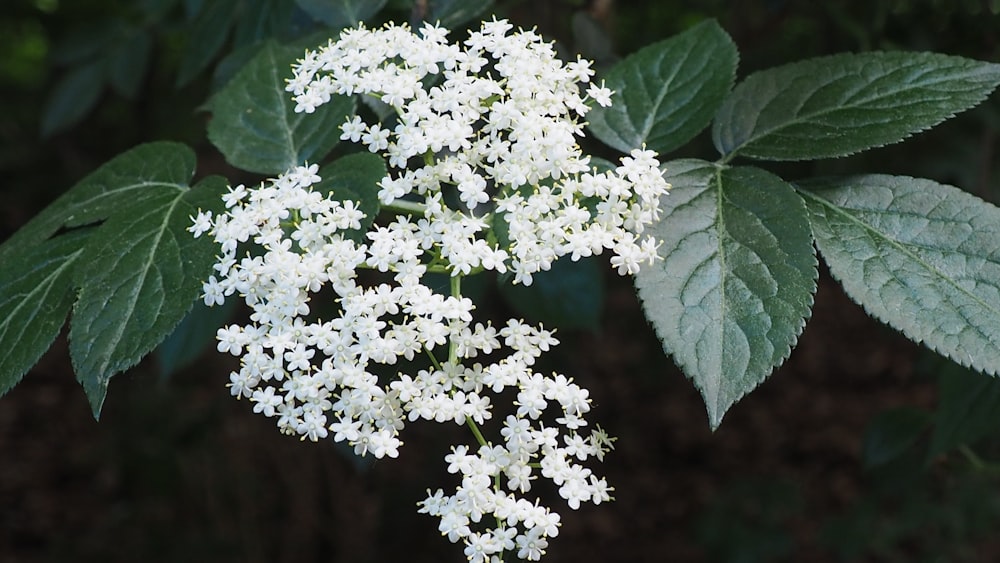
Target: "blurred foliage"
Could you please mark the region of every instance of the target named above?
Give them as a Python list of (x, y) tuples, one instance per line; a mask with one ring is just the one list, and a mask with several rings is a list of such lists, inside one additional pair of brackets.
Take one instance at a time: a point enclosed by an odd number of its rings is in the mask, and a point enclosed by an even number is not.
[[(140, 142), (173, 139), (199, 149), (199, 176), (227, 169), (205, 137), (205, 120), (198, 108), (267, 40), (318, 39), (332, 32), (301, 8), (311, 3), (273, 0), (4, 0), (0, 5), (0, 113), (1, 241), (90, 169)], [(923, 359), (919, 365), (927, 376), (941, 377), (941, 403), (932, 412), (909, 407), (876, 416), (860, 449), (865, 454), (867, 486), (863, 494), (837, 514), (811, 513), (802, 486), (773, 476), (731, 484), (710, 497), (691, 529), (691, 538), (711, 561), (775, 561), (796, 555), (804, 535), (791, 532), (791, 521), (806, 518), (820, 530), (817, 540), (825, 552), (844, 561), (983, 561), (976, 546), (1000, 523), (1000, 464), (1000, 444), (997, 383), (938, 360)], [(598, 70), (649, 43), (669, 37), (706, 18), (716, 18), (737, 43), (741, 54), (739, 76), (802, 58), (845, 51), (930, 50), (990, 61), (1000, 61), (1000, 0), (874, 0), (870, 2), (815, 2), (811, 0), (661, 0), (654, 2), (595, 0), (496, 0), (494, 12), (556, 39), (565, 52), (581, 52), (598, 60)], [(331, 516), (337, 500), (318, 508), (290, 492), (298, 474), (275, 486), (237, 464), (260, 461), (261, 453), (223, 467), (178, 465), (176, 451), (189, 449), (200, 460), (219, 449), (211, 435), (224, 414), (214, 402), (190, 409), (189, 379), (174, 389), (157, 389), (120, 412), (108, 444), (121, 462), (113, 468), (123, 500), (87, 539), (26, 540), (56, 560), (106, 559), (120, 547), (139, 558), (158, 552), (158, 560), (210, 558), (260, 560), (292, 551), (297, 532), (287, 531), (257, 554), (249, 550), (266, 542), (252, 505), (263, 499), (269, 509), (290, 511), (286, 502), (306, 503), (317, 520)], [(873, 171), (920, 176), (960, 186), (987, 200), (1000, 201), (997, 149), (1000, 103), (996, 95), (982, 106), (906, 143), (843, 159), (785, 166), (784, 177)], [(179, 522), (164, 515), (164, 505), (180, 494), (196, 516), (168, 536), (155, 531)], [(291, 466), (278, 453), (263, 460), (275, 478), (288, 468), (306, 471), (316, 454), (300, 452)], [(375, 20), (412, 18), (419, 10), (411, 0), (390, 0)], [(321, 536), (315, 553), (329, 553), (331, 537), (322, 535), (323, 524), (291, 522)], [(700, 137), (679, 156), (714, 157), (708, 140)], [(213, 517), (225, 503), (242, 508), (237, 524)], [(207, 470), (215, 487), (207, 498), (191, 488)], [(220, 537), (244, 537), (244, 552), (220, 541)], [(576, 326), (590, 326), (598, 312), (588, 311)], [(403, 502), (389, 494), (383, 504), (395, 507)], [(393, 528), (392, 510), (386, 509), (386, 531)], [(431, 527), (417, 534), (437, 535)]]

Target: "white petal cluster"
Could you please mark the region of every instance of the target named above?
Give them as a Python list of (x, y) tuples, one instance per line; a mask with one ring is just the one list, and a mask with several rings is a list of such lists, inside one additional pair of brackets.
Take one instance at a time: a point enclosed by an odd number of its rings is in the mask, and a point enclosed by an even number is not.
[[(609, 106), (611, 91), (591, 83), (584, 94), (581, 89), (593, 76), (589, 61), (582, 59), (566, 64), (557, 58), (553, 46), (531, 30), (510, 33), (512, 26), (503, 20), (486, 22), (461, 45), (447, 43), (444, 29), (427, 24), (417, 35), (405, 26), (345, 30), (337, 40), (300, 60), (286, 89), (294, 95), (297, 111), (311, 112), (336, 94), (360, 94), (373, 97), (392, 107), (398, 116), (393, 124), (366, 123), (357, 115), (342, 125), (342, 139), (363, 144), (372, 152), (385, 155), (391, 170), (380, 184), (379, 198), (386, 206), (399, 199), (416, 197), (427, 202), (426, 218), (449, 235), (439, 241), (443, 257), (451, 258), (454, 270), (462, 274), (478, 268), (513, 271), (515, 283), (530, 284), (535, 273), (549, 269), (554, 260), (568, 254), (575, 260), (611, 249), (613, 266), (622, 274), (632, 274), (657, 255), (652, 237), (640, 238), (645, 226), (657, 219), (659, 199), (668, 189), (653, 151), (635, 150), (614, 169), (597, 171), (578, 145), (589, 101)], [(501, 248), (481, 241), (488, 222), (469, 220), (472, 216), (489, 217), (495, 214), (506, 227)], [(442, 189), (454, 190), (466, 211), (457, 215), (441, 203)]]
[[(529, 30), (512, 33), (507, 21), (486, 22), (461, 47), (447, 43), (444, 29), (426, 25), (418, 36), (405, 27), (346, 30), (325, 48), (305, 54), (289, 84), (299, 111), (310, 112), (336, 94), (371, 94), (395, 109), (397, 116), (391, 125), (370, 124), (355, 116), (342, 125), (343, 137), (385, 157), (391, 171), (378, 183), (383, 212), (372, 224), (355, 203), (314, 188), (320, 180), (317, 165), (294, 168), (254, 189), (236, 186), (224, 197), (225, 213), (200, 212), (189, 229), (195, 236), (210, 235), (221, 248), (214, 274), (204, 285), (204, 301), (211, 306), (237, 295), (253, 310), (248, 325), (230, 325), (217, 331), (218, 351), (240, 357), (240, 368), (229, 376), (232, 395), (250, 400), (254, 411), (274, 419), (283, 432), (314, 441), (327, 438), (350, 444), (358, 454), (397, 458), (404, 426), (419, 419), (469, 426), (477, 446), (455, 445), (444, 461), (458, 484), (450, 494), (439, 488), (418, 504), (421, 512), (440, 518), (439, 530), (453, 542), (463, 542), (468, 560), (492, 563), (511, 553), (524, 560), (538, 560), (560, 528), (560, 515), (526, 497), (541, 476), (573, 509), (610, 500), (610, 486), (582, 463), (605, 456), (614, 441), (599, 427), (588, 431), (589, 393), (567, 377), (535, 371), (536, 360), (558, 342), (550, 331), (512, 319), (500, 326), (474, 319), (475, 305), (461, 294), (461, 278), (481, 271), (512, 272), (516, 282), (527, 284), (560, 257), (580, 258), (611, 250), (611, 264), (622, 274), (633, 273), (656, 256), (655, 242), (641, 233), (657, 216), (658, 199), (668, 190), (653, 152), (637, 149), (612, 169), (595, 170), (576, 142), (589, 99), (606, 106), (612, 93), (592, 83), (584, 96), (580, 89), (593, 75), (586, 60), (565, 64), (556, 59), (551, 45)], [(451, 294), (443, 296), (423, 283), (428, 270), (451, 273)], [(493, 441), (483, 436), (483, 427), (498, 431)]]

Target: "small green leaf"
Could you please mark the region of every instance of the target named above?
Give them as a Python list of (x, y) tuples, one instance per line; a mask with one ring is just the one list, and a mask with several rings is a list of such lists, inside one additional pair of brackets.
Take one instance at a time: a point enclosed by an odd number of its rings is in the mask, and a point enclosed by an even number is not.
[(973, 371), (941, 358), (939, 370), (939, 400), (928, 453), (929, 458), (933, 458), (954, 448), (966, 444), (971, 444), (986, 436), (996, 432), (1000, 425), (1000, 380)]
[(422, 19), (427, 22), (436, 23), (442, 27), (449, 29), (455, 29), (477, 17), (493, 5), (494, 0), (428, 0), (428, 11)]
[(370, 18), (381, 10), (388, 0), (296, 0), (296, 4), (309, 15), (335, 29), (354, 27)]
[(135, 364), (162, 341), (183, 318), (198, 295), (214, 261), (215, 247), (209, 237), (193, 238), (187, 230), (199, 208), (218, 208), (228, 182), (218, 177), (210, 177), (191, 190), (187, 185), (168, 182), (150, 183), (121, 206), (92, 236), (74, 274), (74, 284), (80, 288), (70, 327), (70, 353), (77, 375), (90, 401), (95, 417), (99, 416), (110, 378)]
[(738, 52), (730, 37), (713, 20), (701, 23), (678, 35), (646, 47), (618, 63), (606, 76), (606, 86), (615, 91), (609, 108), (596, 106), (587, 115), (590, 129), (599, 140), (625, 153), (643, 145), (663, 154), (683, 145), (705, 128), (733, 85), (738, 58)]
[(229, 163), (244, 170), (265, 174), (277, 174), (295, 166), (320, 160), (339, 142), (340, 126), (355, 110), (353, 97), (335, 96), (312, 114), (294, 112), (295, 104), (285, 89), (286, 79), (291, 77), (291, 65), (302, 51), (268, 42), (232, 80), (210, 100), (209, 106), (213, 116), (208, 127), (208, 138), (224, 155)]
[(382, 158), (374, 154), (365, 151), (344, 156), (321, 168), (318, 173), (322, 180), (312, 188), (316, 191), (331, 194), (337, 201), (354, 201), (366, 216), (361, 222), (361, 229), (350, 233), (349, 237), (358, 242), (363, 242), (365, 234), (374, 221), (380, 210), (380, 205), (377, 195), (379, 188), (377, 184), (386, 176), (386, 167)]
[(185, 85), (207, 67), (211, 61), (220, 51), (228, 38), (238, 6), (237, 0), (214, 0), (199, 6), (197, 15), (188, 27), (187, 38), (176, 81), (178, 87)]
[(105, 219), (151, 184), (164, 183), (183, 184), (189, 181), (195, 165), (195, 154), (183, 144), (168, 142), (156, 142), (138, 146), (115, 157), (87, 176), (37, 215), (0, 246), (0, 263), (4, 263), (11, 256), (31, 246), (40, 244), (64, 227), (71, 228), (96, 223)]
[(927, 129), (983, 101), (1000, 82), (1000, 65), (934, 53), (873, 52), (858, 54), (841, 54), (803, 61), (755, 73), (738, 85), (719, 110), (713, 128), (713, 141), (724, 157), (738, 155), (767, 160), (803, 160), (844, 156), (900, 141), (913, 134)]
[(0, 356), (0, 397), (16, 385), (51, 345), (65, 322), (74, 298), (71, 285), (73, 269), (90, 233), (90, 229), (79, 229), (58, 237), (28, 251), (6, 259), (0, 273), (0, 349), (5, 350)]
[(660, 243), (662, 261), (638, 271), (636, 282), (646, 315), (663, 343), (664, 349), (693, 381), (705, 400), (711, 428), (717, 428), (728, 408), (766, 379), (789, 355), (810, 314), (817, 276), (817, 265), (803, 203), (790, 186), (772, 174), (753, 168), (729, 168), (698, 160), (678, 160), (667, 163), (665, 177), (674, 187), (661, 201), (662, 217), (650, 230)]
[(584, 258), (575, 262), (565, 257), (554, 262), (550, 270), (537, 273), (533, 277), (533, 283), (529, 286), (504, 283), (500, 285), (501, 293), (516, 312), (527, 320), (562, 329), (597, 329), (604, 307), (605, 288), (603, 270), (597, 258)]
[(835, 278), (842, 284), (846, 293), (876, 318), (961, 365), (992, 374), (1000, 372), (1000, 209), (956, 188), (928, 180), (884, 175), (868, 175), (855, 177), (822, 179), (801, 183), (817, 245)]
[(66, 129), (80, 121), (95, 107), (104, 88), (105, 80), (105, 69), (103, 61), (96, 61), (75, 68), (58, 82), (46, 103), (41, 123), (41, 135), (48, 136)]
[(150, 36), (142, 30), (136, 29), (127, 40), (123, 40), (110, 55), (108, 72), (111, 86), (122, 96), (128, 99), (134, 99), (145, 76), (152, 48), (152, 42)]

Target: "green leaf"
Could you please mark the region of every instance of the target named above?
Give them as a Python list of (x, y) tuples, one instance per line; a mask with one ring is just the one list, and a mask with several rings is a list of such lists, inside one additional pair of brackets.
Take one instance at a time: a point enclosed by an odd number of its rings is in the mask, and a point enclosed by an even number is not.
[(428, 0), (428, 12), (422, 18), (426, 22), (436, 23), (442, 27), (449, 29), (455, 29), (477, 17), (493, 5), (494, 0)]
[(377, 184), (384, 178), (387, 172), (383, 158), (365, 151), (344, 156), (321, 168), (318, 173), (322, 180), (312, 188), (318, 192), (325, 192), (340, 201), (354, 201), (366, 216), (361, 222), (361, 229), (350, 233), (348, 237), (358, 242), (364, 242), (364, 236), (374, 221), (380, 210), (380, 205), (377, 195), (379, 188)]
[(728, 408), (766, 379), (789, 355), (810, 314), (817, 276), (817, 266), (804, 207), (793, 188), (776, 176), (756, 168), (729, 168), (698, 160), (678, 160), (667, 163), (665, 177), (674, 187), (661, 201), (662, 217), (650, 230), (661, 244), (659, 253), (663, 260), (638, 272), (636, 282), (646, 315), (663, 343), (664, 349), (693, 381), (705, 400), (711, 428), (717, 428)]
[(801, 184), (818, 249), (847, 294), (876, 318), (961, 365), (995, 375), (1000, 369), (1000, 209), (956, 188), (928, 180), (884, 175), (868, 175), (855, 177), (819, 179)]
[(237, 12), (237, 0), (214, 0), (199, 7), (198, 14), (188, 27), (186, 35), (187, 39), (178, 72), (176, 83), (178, 87), (185, 85), (206, 68), (214, 57), (220, 52), (232, 28), (234, 16)]
[(74, 298), (71, 285), (73, 269), (82, 251), (82, 246), (91, 232), (88, 228), (73, 231), (49, 241), (43, 245), (5, 260), (0, 273), (0, 349), (5, 350), (0, 356), (0, 397), (16, 385), (51, 345), (65, 322)]
[(210, 307), (205, 305), (203, 301), (197, 300), (190, 311), (171, 333), (157, 348), (155, 355), (161, 375), (166, 378), (197, 360), (215, 340), (217, 332), (236, 309), (238, 299), (227, 299), (223, 304)]
[(127, 40), (123, 40), (111, 54), (109, 58), (109, 78), (111, 86), (121, 95), (128, 99), (134, 99), (145, 76), (152, 49), (152, 42), (150, 36), (142, 30), (136, 29)]
[(501, 294), (518, 314), (528, 320), (563, 329), (598, 329), (605, 302), (605, 288), (603, 271), (597, 258), (584, 258), (575, 262), (565, 257), (554, 262), (550, 270), (537, 273), (533, 277), (533, 283), (529, 286), (504, 283), (500, 285)]
[(224, 155), (230, 164), (240, 169), (263, 174), (277, 174), (295, 166), (320, 160), (339, 142), (340, 126), (355, 110), (353, 97), (335, 96), (311, 114), (293, 112), (295, 104), (285, 89), (285, 80), (291, 77), (291, 64), (302, 54), (298, 49), (282, 47), (269, 41), (232, 80), (210, 100), (209, 105), (213, 115), (208, 127), (208, 138)]
[(900, 141), (913, 134), (929, 128), (981, 102), (1000, 82), (1000, 65), (933, 53), (873, 52), (860, 54), (840, 54), (803, 61), (755, 73), (738, 85), (717, 113), (713, 129), (715, 147), (727, 158), (736, 155), (768, 160), (803, 160), (844, 156)]
[(96, 61), (75, 68), (58, 82), (46, 103), (41, 122), (41, 135), (48, 136), (66, 129), (82, 120), (96, 105), (105, 84), (105, 70), (103, 61)]
[(734, 83), (738, 52), (730, 37), (713, 20), (701, 23), (678, 35), (646, 47), (615, 65), (605, 78), (606, 86), (615, 91), (609, 108), (596, 106), (587, 115), (590, 130), (604, 143), (624, 152), (646, 145), (650, 149), (663, 153), (676, 149), (689, 141), (707, 126)]
[(930, 442), (928, 457), (933, 458), (954, 448), (966, 444), (971, 444), (997, 431), (1000, 426), (1000, 380), (973, 371), (941, 358), (939, 370), (939, 397), (935, 423)]
[(195, 165), (195, 154), (184, 145), (170, 142), (157, 142), (138, 146), (115, 157), (87, 176), (37, 215), (0, 246), (0, 263), (5, 263), (12, 255), (32, 246), (40, 244), (64, 227), (71, 228), (96, 223), (104, 220), (150, 185), (162, 183), (183, 184), (189, 180)]
[(381, 10), (388, 0), (296, 0), (296, 4), (309, 15), (335, 29), (354, 27), (370, 18)]
[(277, 38), (288, 29), (296, 9), (295, 5), (287, 0), (243, 0), (240, 16), (237, 20), (234, 32), (233, 45), (237, 48), (257, 43), (270, 38)]
[[(73, 313), (69, 337), (71, 359), (95, 414), (98, 418), (111, 376), (134, 365), (164, 339), (183, 318), (200, 292), (203, 280), (210, 275), (216, 249), (209, 237), (193, 238), (187, 230), (199, 208), (218, 209), (228, 183), (222, 178), (211, 176), (192, 189), (185, 184), (166, 181), (148, 183), (103, 223), (92, 236), (74, 274), (74, 282), (80, 289)], [(180, 170), (164, 171), (164, 177), (175, 176)]]

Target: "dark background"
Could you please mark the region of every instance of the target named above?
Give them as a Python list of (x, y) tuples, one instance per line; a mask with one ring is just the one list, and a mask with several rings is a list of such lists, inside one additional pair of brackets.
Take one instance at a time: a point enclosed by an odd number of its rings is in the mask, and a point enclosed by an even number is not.
[[(595, 420), (620, 439), (601, 469), (616, 488), (614, 504), (560, 510), (564, 525), (544, 561), (988, 561), (1000, 559), (1000, 543), (993, 532), (1000, 521), (1000, 470), (984, 459), (1000, 459), (996, 437), (983, 431), (973, 443), (926, 461), (918, 454), (926, 429), (907, 430), (895, 462), (873, 466), (873, 438), (907, 413), (934, 413), (939, 404), (939, 378), (957, 369), (864, 315), (822, 270), (814, 313), (790, 360), (756, 391), (736, 405), (713, 435), (697, 392), (666, 357), (639, 307), (630, 282), (609, 274), (600, 330), (562, 330), (553, 363), (592, 391)], [(438, 536), (435, 519), (415, 513), (426, 488), (449, 487), (440, 458), (465, 429), (423, 424), (407, 427), (400, 459), (363, 463), (330, 442), (315, 444), (280, 435), (271, 422), (230, 397), (225, 385), (232, 363), (211, 351), (167, 378), (154, 355), (113, 382), (100, 422), (95, 421), (74, 377), (63, 337), (21, 384), (0, 400), (0, 561), (247, 561), (306, 562), (461, 561), (461, 548)], [(6, 0), (0, 12), (0, 241), (100, 163), (140, 142), (164, 139), (183, 141), (199, 150), (199, 176), (220, 172), (234, 181), (256, 181), (227, 167), (203, 135), (207, 115), (196, 110), (226, 74), (220, 59), (249, 40), (234, 31), (204, 69), (177, 86), (191, 24), (178, 1)], [(716, 18), (740, 47), (740, 75), (815, 55), (881, 49), (932, 50), (997, 62), (1000, 1), (797, 2), (792, 0), (603, 2), (498, 1), (498, 12), (607, 64), (651, 42), (668, 37), (705, 18)], [(842, 160), (771, 167), (786, 178), (825, 173), (863, 171), (914, 175), (956, 185), (996, 202), (997, 95), (980, 107), (905, 143)], [(74, 117), (55, 97), (75, 71), (99, 58), (101, 41), (148, 33), (151, 51), (132, 92), (83, 84), (67, 99), (86, 110)], [(674, 155), (714, 158), (704, 135)], [(481, 307), (505, 314), (507, 305), (491, 290)], [(584, 11), (597, 23), (587, 32), (573, 26), (573, 14)], [(405, 1), (389, 5), (405, 14)], [(245, 11), (255, 2), (235, 1)]]

